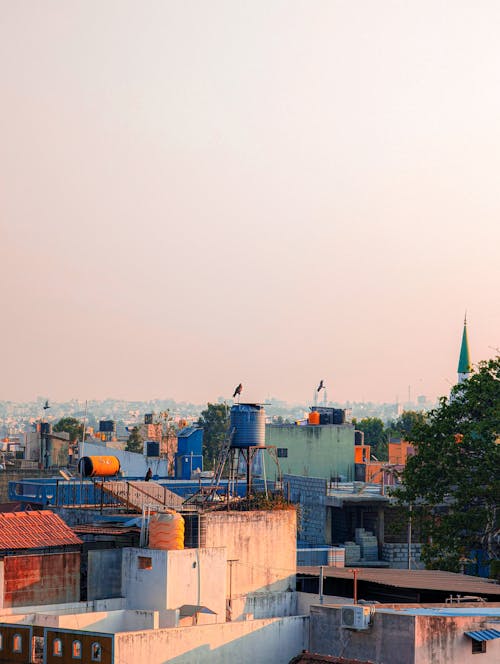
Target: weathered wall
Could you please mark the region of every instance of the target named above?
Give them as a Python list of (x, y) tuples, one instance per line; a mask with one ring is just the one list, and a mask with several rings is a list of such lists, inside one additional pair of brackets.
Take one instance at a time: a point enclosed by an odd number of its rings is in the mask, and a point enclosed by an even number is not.
[(26, 617), (35, 613), (53, 611), (59, 614), (64, 614), (83, 613), (97, 611), (107, 611), (120, 610), (126, 608), (126, 602), (125, 598), (95, 600), (87, 602), (76, 602), (53, 604), (45, 604), (15, 607), (5, 607), (0, 610), (1, 619), (15, 622), (24, 620)]
[(231, 616), (232, 620), (239, 620), (244, 619), (245, 615), (249, 615), (256, 619), (275, 617), (281, 617), (297, 615), (297, 591), (286, 591), (284, 592), (254, 593), (238, 598), (233, 598)]
[[(266, 425), (266, 444), (287, 450), (287, 456), (279, 458), (280, 468), (282, 473), (322, 478), (329, 480), (333, 477), (341, 476), (347, 481), (354, 480), (354, 427), (351, 423), (341, 425), (307, 426), (285, 425)], [(276, 464), (265, 454), (266, 474), (269, 479), (274, 479), (276, 474)]]
[[(175, 609), (184, 604), (197, 604), (206, 606), (217, 613), (217, 621), (225, 621), (225, 604), (226, 590), (225, 586), (226, 552), (222, 547), (202, 549), (187, 549), (179, 551), (170, 551), (151, 549), (129, 548), (123, 550), (122, 576), (123, 582), (122, 594), (127, 597), (127, 609)], [(151, 558), (151, 569), (140, 569), (139, 558)]]
[(228, 563), (226, 588), (233, 598), (255, 592), (284, 591), (295, 588), (296, 554), (296, 510), (287, 510), (236, 512), (218, 512), (206, 513), (203, 518), (202, 527), (204, 531), (204, 540), (207, 547), (224, 546), (227, 550), (227, 560), (235, 562)]
[(451, 617), (433, 616), (416, 616), (416, 625), (415, 634), (416, 638), (415, 659), (415, 664), (448, 664), (452, 663), (469, 664), (496, 664), (500, 661), (500, 639), (489, 640), (486, 644), (486, 653), (480, 654), (472, 654), (472, 646), (471, 639), (465, 636), (464, 632), (485, 629), (498, 628), (498, 623), (489, 622), (483, 617), (477, 616), (455, 616)]
[(66, 553), (14, 556), (6, 556), (0, 563), (0, 581), (3, 575), (2, 608), (17, 606), (27, 606), (41, 604), (54, 604), (66, 602), (77, 602), (80, 598), (80, 552), (68, 552)]
[(341, 607), (321, 606), (311, 606), (310, 613), (310, 651), (333, 656), (340, 656), (348, 654), (349, 658), (371, 661), (377, 664), (414, 664), (414, 622), (411, 616), (405, 615), (377, 613), (373, 616), (373, 626), (368, 630), (355, 631), (341, 627)]
[(165, 664), (169, 662), (177, 664), (240, 664), (253, 663), (266, 664), (288, 664), (289, 660), (307, 647), (307, 631), (308, 619), (304, 617), (281, 618), (247, 621), (145, 632), (121, 634), (115, 636), (115, 661), (121, 664), (137, 664), (137, 654), (141, 653), (141, 660), (150, 664)]
[(181, 551), (169, 551), (167, 562), (167, 604), (166, 608), (175, 609), (185, 604), (192, 604), (206, 606), (217, 614), (216, 622), (224, 622), (226, 618), (226, 583), (227, 553), (224, 547), (215, 548), (189, 549)]
[(122, 549), (101, 549), (97, 550), (91, 550), (88, 552), (87, 597), (88, 600), (120, 597), (122, 585)]
[[(472, 653), (471, 639), (465, 636), (464, 632), (492, 628), (494, 625), (486, 615), (480, 615), (480, 610), (475, 606), (470, 615), (455, 616), (451, 615), (412, 615), (403, 611), (387, 612), (376, 610), (369, 629), (359, 631), (341, 628), (341, 607), (317, 606), (311, 606), (310, 613), (311, 626), (310, 631), (311, 642), (310, 647), (311, 651), (334, 656), (339, 656), (346, 653), (352, 658), (371, 661), (375, 664), (473, 664), (479, 661), (485, 664), (495, 664), (500, 661), (500, 640), (488, 641), (486, 651), (479, 660)], [(444, 607), (447, 614), (453, 612), (453, 607)], [(481, 607), (486, 614), (489, 607)]]
[(300, 505), (300, 513), (298, 523), (298, 538), (312, 546), (324, 545), (327, 540), (326, 523), (327, 510), (324, 503), (327, 486), (327, 480), (320, 478), (284, 474), (283, 478), (284, 486), (289, 493), (291, 501)]

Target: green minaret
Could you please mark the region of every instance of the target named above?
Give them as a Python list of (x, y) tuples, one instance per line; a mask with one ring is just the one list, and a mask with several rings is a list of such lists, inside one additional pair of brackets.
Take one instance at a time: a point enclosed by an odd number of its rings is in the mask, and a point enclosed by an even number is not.
[(470, 375), (471, 371), (471, 365), (468, 341), (467, 332), (467, 321), (465, 315), (464, 323), (461, 346), (458, 367), (458, 382), (459, 384), (468, 379)]

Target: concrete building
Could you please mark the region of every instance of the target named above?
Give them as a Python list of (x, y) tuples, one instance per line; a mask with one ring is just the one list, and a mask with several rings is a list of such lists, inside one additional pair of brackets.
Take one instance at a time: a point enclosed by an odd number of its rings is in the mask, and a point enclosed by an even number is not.
[[(282, 473), (327, 479), (340, 478), (344, 481), (350, 481), (354, 479), (354, 426), (350, 423), (342, 424), (306, 425), (266, 425), (266, 445), (276, 446), (278, 459)], [(264, 454), (266, 475), (268, 479), (275, 479), (277, 470), (275, 463)]]
[(419, 606), (398, 605), (386, 606), (348, 605), (312, 606), (310, 612), (310, 642), (309, 649), (313, 652), (333, 656), (345, 655), (351, 658), (370, 661), (376, 664), (448, 664), (452, 663), (471, 664), (478, 662), (492, 664), (500, 661), (500, 604), (492, 606), (423, 605)]

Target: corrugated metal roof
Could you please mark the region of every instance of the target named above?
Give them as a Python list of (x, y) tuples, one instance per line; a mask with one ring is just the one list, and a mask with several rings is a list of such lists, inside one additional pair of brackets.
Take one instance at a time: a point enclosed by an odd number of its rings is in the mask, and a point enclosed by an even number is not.
[(45, 511), (33, 511), (6, 513), (0, 513), (0, 550), (33, 549), (71, 545), (78, 545), (82, 542), (60, 517), (52, 512), (44, 510)]
[[(500, 585), (488, 581), (481, 578), (449, 572), (434, 570), (409, 570), (387, 569), (359, 568), (357, 576), (358, 583), (364, 581), (401, 588), (423, 589), (447, 591), (475, 595), (479, 594), (500, 595)], [(324, 576), (342, 579), (353, 579), (352, 568), (339, 568), (324, 566), (323, 570)], [(315, 576), (319, 576), (319, 567), (297, 567), (297, 573)]]
[(500, 637), (500, 631), (493, 629), (488, 630), (484, 630), (474, 631), (465, 632), (464, 634), (469, 637), (476, 641), (483, 641), (492, 640)]

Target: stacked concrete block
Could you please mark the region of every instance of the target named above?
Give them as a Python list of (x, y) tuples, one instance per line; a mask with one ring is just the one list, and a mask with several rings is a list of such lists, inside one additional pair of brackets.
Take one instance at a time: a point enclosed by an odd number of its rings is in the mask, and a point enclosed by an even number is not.
[[(396, 569), (408, 569), (408, 543), (385, 543), (382, 548), (382, 559), (390, 564), (390, 567)], [(418, 543), (413, 543), (411, 546), (411, 569), (424, 569), (424, 566), (421, 560), (422, 544)]]
[(356, 563), (360, 561), (361, 554), (361, 550), (360, 546), (355, 543), (351, 541), (346, 541), (343, 546), (345, 550), (345, 565), (351, 565)]
[(361, 559), (367, 561), (374, 561), (378, 560), (378, 545), (377, 538), (371, 532), (367, 531), (363, 528), (355, 528), (355, 539), (361, 550)]

